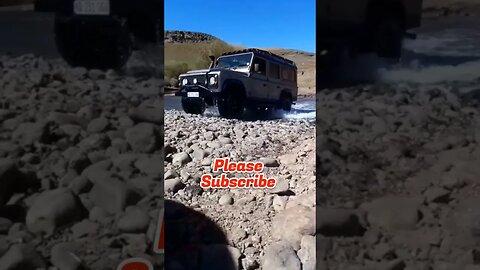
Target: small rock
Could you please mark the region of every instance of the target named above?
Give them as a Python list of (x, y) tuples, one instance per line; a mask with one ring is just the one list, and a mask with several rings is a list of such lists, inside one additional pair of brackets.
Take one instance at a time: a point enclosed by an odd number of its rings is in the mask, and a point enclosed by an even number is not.
[(105, 134), (99, 133), (97, 134), (93, 134), (87, 137), (78, 143), (78, 146), (82, 151), (87, 152), (103, 149), (109, 146), (110, 142), (109, 138)]
[(139, 152), (145, 153), (149, 153), (153, 151), (158, 147), (160, 143), (160, 139), (157, 131), (154, 125), (147, 123), (139, 123), (125, 132), (125, 136), (127, 141), (130, 145), (134, 151)]
[(150, 222), (150, 218), (147, 212), (146, 212), (140, 208), (136, 207), (128, 207), (124, 215), (120, 218), (117, 225), (120, 231), (127, 233), (145, 233), (148, 228)]
[(279, 157), (280, 163), (286, 165), (293, 165), (297, 163), (297, 155), (295, 154), (287, 154)]
[(71, 229), (74, 237), (77, 238), (94, 235), (96, 234), (99, 228), (99, 225), (91, 221), (87, 220), (84, 220), (74, 225)]
[(363, 236), (366, 230), (362, 225), (360, 221), (360, 218), (356, 211), (348, 209), (335, 209), (317, 208), (317, 233), (327, 237), (348, 237)]
[(195, 149), (193, 153), (192, 154), (192, 158), (196, 160), (202, 160), (209, 155), (208, 154), (206, 151), (205, 151), (201, 149)]
[(301, 247), (297, 254), (300, 259), (302, 263), (302, 270), (315, 270), (316, 258), (316, 244), (315, 237), (313, 236), (303, 236), (301, 242)]
[(185, 187), (185, 183), (184, 185), (180, 178), (175, 178), (173, 179), (165, 180), (164, 183), (164, 191), (170, 193), (175, 193)]
[(274, 243), (266, 247), (264, 255), (262, 259), (262, 270), (301, 270), (301, 263), (299, 259), (296, 254), (294, 249), (286, 243), (282, 242), (277, 242), (279, 243)]
[(34, 245), (29, 244), (16, 244), (11, 246), (9, 250), (0, 258), (0, 269), (11, 270), (18, 269), (32, 270), (46, 267), (46, 264), (42, 257), (37, 252)]
[(137, 203), (141, 199), (141, 195), (135, 190), (119, 180), (112, 178), (107, 178), (100, 181), (96, 182), (93, 187), (89, 194), (91, 199), (95, 205), (103, 208), (112, 214), (117, 213), (121, 213), (128, 205), (132, 205)]
[(233, 204), (233, 200), (232, 196), (231, 196), (227, 194), (223, 195), (222, 195), (219, 200), (219, 204), (223, 206), (228, 205), (229, 205)]
[(279, 164), (277, 160), (272, 158), (261, 158), (260, 161), (261, 162), (263, 163), (265, 167), (279, 167)]
[(125, 170), (131, 167), (139, 157), (137, 154), (126, 153), (120, 155), (114, 159), (113, 160), (113, 165), (117, 168), (121, 170)]
[(179, 167), (186, 164), (191, 161), (191, 160), (190, 156), (186, 153), (185, 152), (181, 152), (174, 155), (173, 154), (172, 164)]
[(218, 137), (219, 142), (223, 145), (226, 145), (233, 144), (233, 143), (232, 139), (231, 139), (227, 137), (219, 136), (221, 137)]
[(84, 176), (78, 176), (72, 180), (68, 186), (74, 193), (78, 195), (89, 191), (91, 189), (92, 185), (92, 183)]
[(178, 177), (178, 175), (176, 171), (170, 169), (170, 170), (167, 171), (164, 175), (164, 180), (167, 180), (172, 179)]
[(246, 256), (248, 257), (243, 258), (241, 262), (242, 266), (244, 270), (252, 270), (259, 269), (259, 264), (255, 259), (250, 256)]
[(268, 193), (273, 194), (277, 194), (282, 195), (288, 193), (288, 192), (290, 189), (289, 183), (288, 179), (282, 179), (277, 177), (276, 180), (276, 184), (274, 188), (270, 189), (267, 190)]
[(103, 223), (108, 220), (109, 215), (107, 211), (100, 207), (96, 206), (92, 208), (89, 213), (89, 219), (95, 222)]
[(213, 141), (215, 139), (215, 135), (212, 131), (208, 131), (204, 133), (204, 138), (209, 141)]
[(163, 125), (163, 118), (164, 112), (163, 108), (150, 106), (141, 106), (139, 107), (131, 110), (129, 113), (130, 118), (137, 122), (146, 122), (155, 124), (159, 125)]
[(92, 133), (97, 133), (102, 132), (106, 130), (109, 124), (109, 123), (108, 119), (101, 117), (102, 118), (97, 118), (92, 120), (88, 125), (87, 128), (87, 132)]
[(126, 245), (123, 246), (123, 252), (129, 256), (137, 256), (138, 254), (142, 254), (146, 252), (148, 245), (147, 247), (147, 242), (146, 235), (144, 234), (122, 234), (119, 238), (121, 239), (119, 240), (126, 242)]
[(96, 69), (92, 69), (88, 71), (88, 77), (92, 79), (93, 80), (97, 80), (106, 78), (105, 77), (105, 73), (103, 71)]
[(71, 192), (71, 191), (62, 188), (50, 191), (47, 191), (39, 195), (27, 213), (26, 222), (29, 230), (35, 233), (41, 233), (52, 234), (58, 227), (72, 223), (82, 218), (85, 210), (81, 206), (77, 197)]
[(315, 209), (303, 206), (294, 206), (296, 207), (289, 208), (278, 214), (275, 217), (272, 222), (272, 237), (276, 240), (283, 240), (290, 244), (296, 251), (300, 248), (301, 240), (304, 235), (314, 235), (316, 230), (315, 225)]
[(434, 187), (425, 191), (425, 195), (424, 193), (425, 198), (428, 202), (443, 203), (448, 203), (450, 193), (451, 192), (447, 190), (442, 188)]
[(108, 160), (103, 160), (105, 161), (100, 161), (93, 164), (89, 166), (81, 172), (81, 175), (85, 177), (91, 182), (95, 184), (95, 183), (100, 182), (107, 178), (111, 177), (111, 173), (109, 171), (111, 167), (112, 163), (112, 162)]
[(46, 124), (42, 122), (42, 123), (36, 122), (38, 123), (24, 123), (20, 124), (16, 130), (12, 134), (12, 138), (20, 142), (20, 144), (24, 146), (33, 144), (37, 142), (47, 142), (49, 138), (48, 129)]
[(284, 210), (287, 202), (287, 199), (288, 198), (275, 195), (273, 199), (273, 201), (272, 205), (275, 210), (279, 212), (280, 211)]
[(59, 128), (63, 133), (70, 137), (75, 137), (81, 134), (82, 128), (79, 126), (77, 125), (67, 124), (65, 125), (61, 125)]
[(66, 243), (59, 243), (52, 247), (51, 252), (51, 263), (59, 270), (80, 270), (85, 269), (82, 261), (74, 252), (75, 249), (74, 244)]
[[(420, 216), (419, 212), (419, 208), (422, 202), (422, 198), (396, 197), (392, 197), (389, 196), (380, 198), (361, 206), (367, 213), (368, 222), (373, 226), (390, 230), (410, 230), (415, 228)], [(391, 210), (395, 208), (395, 212)]]
[(163, 161), (163, 157), (162, 157), (158, 155), (154, 155), (156, 156), (147, 157), (138, 159), (135, 163), (134, 166), (142, 172), (148, 175), (157, 176), (162, 176), (164, 171)]
[(20, 172), (12, 159), (5, 158), (0, 160), (0, 206), (1, 206), (8, 202), (11, 196), (17, 193), (21, 193), (26, 192), (30, 185), (27, 180), (28, 180), (27, 176)]
[(14, 223), (10, 220), (6, 218), (0, 217), (0, 234), (4, 234), (8, 233), (8, 232), (10, 228), (13, 224)]
[(379, 260), (387, 259), (386, 256), (393, 252), (393, 250), (391, 246), (389, 244), (385, 243), (380, 243), (376, 245), (375, 245), (372, 250), (368, 252), (368, 253), (372, 259)]

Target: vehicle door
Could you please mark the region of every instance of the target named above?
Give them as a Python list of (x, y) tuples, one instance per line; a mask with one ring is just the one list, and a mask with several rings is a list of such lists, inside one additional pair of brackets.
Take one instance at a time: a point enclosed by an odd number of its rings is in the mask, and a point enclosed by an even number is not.
[(282, 86), (283, 86), (281, 79), (281, 68), (280, 64), (270, 61), (268, 63), (268, 70), (269, 88), (267, 98), (271, 100), (278, 100), (280, 97), (281, 91), (283, 90)]
[(251, 66), (250, 85), (251, 92), (247, 89), (250, 94), (249, 96), (255, 98), (264, 99), (268, 98), (269, 84), (267, 74), (267, 61), (263, 58), (254, 55), (253, 61)]
[(292, 95), (293, 100), (296, 100), (297, 95), (298, 91), (297, 82), (297, 76), (295, 68), (284, 66), (281, 69), (282, 88), (281, 86), (282, 92), (284, 89), (288, 89), (288, 90)]

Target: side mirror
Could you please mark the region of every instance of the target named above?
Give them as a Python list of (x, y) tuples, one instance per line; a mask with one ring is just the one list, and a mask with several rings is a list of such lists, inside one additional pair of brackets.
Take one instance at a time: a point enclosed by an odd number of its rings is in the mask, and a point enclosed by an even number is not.
[(254, 66), (254, 72), (257, 73), (260, 71), (260, 65), (257, 63), (255, 63)]

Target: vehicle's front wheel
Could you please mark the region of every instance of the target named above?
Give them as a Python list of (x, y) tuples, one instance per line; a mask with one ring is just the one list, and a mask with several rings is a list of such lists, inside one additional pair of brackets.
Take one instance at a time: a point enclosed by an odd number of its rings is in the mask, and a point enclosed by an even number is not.
[(118, 69), (124, 66), (131, 55), (133, 47), (133, 40), (126, 26), (119, 22), (111, 23), (107, 26), (99, 25), (89, 27), (85, 27), (81, 22), (69, 23), (63, 23), (56, 19), (55, 26), (55, 39), (58, 50), (63, 59), (71, 66), (81, 66), (86, 68), (107, 69)]
[(390, 18), (385, 18), (381, 20), (374, 30), (374, 48), (377, 54), (381, 57), (399, 60), (401, 56), (403, 41), (403, 36), (404, 32), (401, 20), (397, 18), (394, 17)]
[(222, 98), (218, 99), (218, 108), (220, 116), (225, 118), (232, 119), (240, 119), (243, 115), (245, 107), (246, 98), (244, 93), (241, 91), (237, 91), (233, 90), (225, 93)]
[(182, 106), (182, 108), (186, 113), (199, 115), (204, 113), (206, 109), (206, 105), (203, 99), (199, 98), (191, 99), (193, 98), (187, 98), (183, 97), (181, 102)]

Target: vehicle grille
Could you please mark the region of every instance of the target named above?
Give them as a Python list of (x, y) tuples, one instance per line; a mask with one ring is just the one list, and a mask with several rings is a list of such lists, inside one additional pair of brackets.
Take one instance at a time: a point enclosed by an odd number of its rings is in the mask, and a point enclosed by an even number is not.
[(188, 76), (184, 78), (188, 79), (188, 85), (195, 85), (194, 82), (194, 79), (197, 79), (197, 83), (196, 85), (206, 86), (207, 86), (206, 81), (206, 75), (197, 75), (193, 76)]

